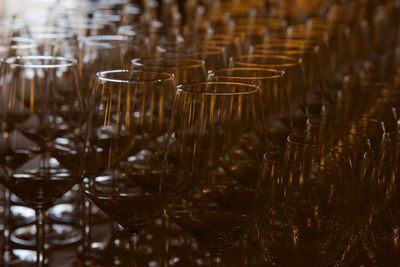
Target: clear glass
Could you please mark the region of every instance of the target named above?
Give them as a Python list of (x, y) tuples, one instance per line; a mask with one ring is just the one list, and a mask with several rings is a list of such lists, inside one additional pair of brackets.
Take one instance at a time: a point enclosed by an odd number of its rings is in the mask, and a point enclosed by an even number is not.
[(269, 145), (271, 150), (283, 149), (286, 140), (286, 136), (295, 128), (296, 122), (291, 120), (293, 119), (289, 111), (289, 102), (285, 85), (285, 72), (280, 70), (269, 68), (245, 67), (234, 67), (232, 68), (228, 68), (218, 69), (208, 73), (208, 80), (213, 81), (239, 82), (253, 84), (259, 87), (261, 96), (261, 100)]
[(195, 238), (208, 247), (215, 266), (220, 266), (224, 250), (243, 237), (246, 231), (247, 225), (251, 220), (252, 206), (247, 204), (253, 202), (259, 161), (266, 144), (262, 138), (264, 130), (259, 90), (256, 86), (247, 84), (230, 82), (201, 82), (185, 84), (178, 86), (172, 118), (169, 128), (168, 150), (164, 165), (164, 174), (161, 186), (162, 193), (166, 198), (165, 210), (170, 219)]
[(399, 197), (398, 194), (399, 172), (399, 152), (396, 146), (389, 149), (371, 151), (365, 154), (362, 169), (362, 173), (359, 194), (358, 223), (361, 239), (361, 243), (368, 254), (371, 265), (382, 266), (394, 266), (400, 263), (399, 250), (397, 243), (399, 238), (397, 234)]
[(35, 209), (37, 217), (36, 222), (36, 243), (37, 253), (36, 260), (37, 266), (43, 266), (47, 264), (45, 245), (45, 215), (47, 210), (80, 179), (82, 171), (83, 142), (82, 133), (83, 122), (82, 117), (84, 106), (79, 84), (79, 78), (76, 66), (76, 61), (60, 57), (42, 56), (19, 56), (5, 59), (1, 65), (1, 71), (2, 83), (0, 101), (4, 104), (0, 111), (0, 116), (9, 135), (8, 142), (1, 156), (5, 163), (0, 180), (10, 191), (19, 197), (29, 206)]
[(91, 200), (125, 230), (130, 236), (131, 258), (129, 266), (142, 266), (138, 252), (138, 235), (147, 224), (162, 216), (162, 199), (159, 194), (159, 187), (163, 171), (162, 164), (165, 153), (168, 120), (172, 110), (172, 104), (176, 91), (175, 82), (171, 74), (138, 70), (112, 70), (97, 73), (96, 85), (89, 104), (88, 127), (88, 144), (86, 160), (86, 176), (83, 182), (83, 188), (87, 197)]
[(180, 58), (148, 57), (143, 58), (137, 58), (132, 60), (132, 65), (134, 69), (138, 69), (149, 70), (153, 71), (166, 72), (174, 75), (177, 84), (185, 83), (189, 82), (204, 81), (206, 78), (206, 73), (205, 64), (203, 60), (199, 60), (190, 58)]
[(249, 55), (245, 54), (231, 59), (231, 66), (238, 67), (247, 67), (270, 68), (280, 70), (285, 72), (285, 86), (289, 103), (290, 113), (293, 119), (297, 121), (299, 125), (293, 125), (297, 130), (305, 130), (305, 119), (307, 115), (307, 100), (308, 88), (306, 88), (306, 83), (303, 64), (302, 60), (298, 58), (285, 55), (274, 55), (252, 54)]
[(285, 162), (283, 153), (268, 153), (264, 156), (264, 160), (260, 173), (257, 191), (255, 214), (255, 223), (259, 240), (264, 252), (264, 256), (268, 259), (271, 264), (290, 266), (296, 265), (300, 261), (308, 266), (335, 266), (341, 263), (348, 249), (353, 236), (353, 220), (354, 216), (352, 178), (352, 174), (349, 162), (338, 154), (328, 150), (319, 152), (319, 157), (308, 156), (301, 162)]

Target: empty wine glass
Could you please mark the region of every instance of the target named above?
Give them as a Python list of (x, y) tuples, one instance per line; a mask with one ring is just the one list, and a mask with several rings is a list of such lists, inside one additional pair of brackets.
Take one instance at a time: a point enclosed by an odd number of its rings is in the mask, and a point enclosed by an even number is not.
[(372, 149), (368, 138), (364, 136), (347, 132), (345, 130), (332, 132), (333, 131), (322, 130), (316, 129), (318, 130), (313, 130), (301, 132), (296, 132), (288, 135), (285, 150), (285, 160), (288, 162), (292, 162), (303, 161), (307, 156), (318, 157), (319, 153), (311, 153), (314, 151), (319, 151), (334, 150), (350, 160), (353, 170), (358, 173), (364, 153)]
[(393, 145), (390, 149), (371, 151), (366, 153), (363, 161), (360, 188), (359, 192), (360, 196), (359, 200), (358, 221), (362, 243), (371, 261), (374, 266), (395, 266), (400, 263), (399, 248), (398, 244), (399, 240), (398, 230), (399, 226), (399, 179), (400, 171), (398, 147)]
[(213, 257), (214, 266), (220, 266), (224, 249), (230, 246), (244, 235), (253, 210), (254, 193), (258, 166), (261, 155), (265, 148), (263, 122), (259, 90), (256, 86), (248, 84), (229, 82), (200, 82), (198, 83), (189, 83), (178, 86), (171, 123), (169, 129), (168, 151), (164, 165), (165, 174), (162, 180), (161, 189), (167, 199), (165, 209), (169, 217), (182, 228), (208, 247)]
[[(13, 253), (11, 247), (10, 237), (12, 233), (11, 220), (12, 216), (11, 208), (12, 204), (11, 200), (12, 196), (8, 189), (0, 185), (1, 187), (0, 191), (3, 198), (1, 202), (3, 206), (4, 212), (2, 217), (4, 218), (2, 233), (3, 243), (3, 248), (1, 252), (2, 257), (0, 261), (0, 264), (14, 266), (12, 265), (21, 261)], [(8, 33), (10, 36), (0, 38), (0, 58), (4, 59), (8, 57), (35, 54), (37, 50), (37, 44), (33, 39), (20, 37), (11, 37), (12, 34)], [(0, 142), (3, 149), (7, 149), (11, 141), (9, 140), (10, 136), (9, 133), (10, 129), (5, 124), (3, 120), (1, 123), (2, 133)], [(26, 223), (31, 222), (31, 218), (26, 218), (21, 222)], [(29, 207), (23, 207), (31, 211), (32, 211)], [(6, 30), (8, 26), (2, 25)]]
[(385, 127), (383, 122), (373, 118), (369, 118), (365, 116), (358, 116), (345, 114), (335, 113), (325, 113), (320, 116), (320, 118), (311, 118), (307, 119), (307, 130), (319, 130), (323, 132), (345, 132), (364, 136), (368, 138), (370, 142), (372, 149), (377, 149), (380, 145), (382, 141), (382, 138), (385, 133)]
[(318, 157), (311, 156), (304, 157), (302, 161), (292, 162), (287, 162), (282, 153), (267, 153), (264, 158), (264, 162), (260, 174), (257, 189), (255, 216), (256, 227), (259, 240), (264, 251), (265, 256), (272, 265), (287, 266), (293, 266), (300, 263), (306, 266), (334, 266), (341, 262), (349, 247), (349, 243), (353, 236), (353, 229), (352, 229), (354, 208), (352, 199), (351, 170), (349, 163), (337, 153), (327, 150), (315, 150), (311, 153), (318, 153)]
[(306, 103), (307, 99), (307, 91), (302, 60), (298, 58), (285, 55), (274, 55), (252, 54), (249, 55), (245, 54), (231, 59), (231, 66), (238, 67), (247, 67), (270, 68), (285, 71), (285, 86), (289, 103), (290, 113), (292, 118), (296, 118), (295, 121), (298, 121), (299, 125), (294, 125), (295, 129), (302, 130), (305, 128), (305, 122), (307, 107)]
[(176, 89), (173, 76), (169, 74), (150, 71), (132, 70), (111, 70), (97, 73), (96, 85), (89, 102), (88, 129), (88, 144), (83, 185), (84, 192), (91, 200), (107, 214), (111, 216), (131, 237), (130, 241), (131, 255), (130, 266), (141, 266), (138, 256), (138, 235), (148, 223), (162, 215), (162, 202), (159, 196), (159, 187), (161, 176), (163, 172), (162, 166), (166, 145), (166, 137), (168, 121), (172, 110), (172, 104)]
[[(321, 157), (321, 152), (333, 150), (340, 154), (349, 161), (353, 175), (348, 177), (348, 184), (354, 189), (351, 198), (352, 203), (357, 203), (359, 198), (358, 193), (360, 181), (359, 177), (361, 170), (361, 164), (364, 153), (371, 149), (370, 143), (368, 138), (364, 136), (351, 133), (348, 133), (346, 129), (336, 129), (328, 130), (321, 128), (323, 129), (315, 129), (310, 131), (294, 133), (288, 136), (286, 149), (285, 150), (285, 161), (289, 163), (294, 162), (299, 162), (308, 161), (311, 159), (317, 159)], [(363, 248), (360, 243), (358, 224), (356, 223), (356, 219), (354, 216), (354, 222), (347, 227), (353, 229), (353, 237), (349, 243), (349, 247), (352, 251), (352, 253), (348, 253), (360, 258), (364, 252)], [(356, 204), (353, 209), (357, 210)], [(347, 257), (345, 261), (349, 261)]]
[(289, 102), (285, 86), (285, 72), (276, 69), (249, 67), (236, 67), (234, 68), (228, 68), (218, 69), (208, 73), (208, 80), (213, 81), (220, 81), (250, 83), (258, 86), (260, 90), (262, 107), (264, 115), (266, 131), (267, 132), (269, 145), (274, 149), (278, 148), (283, 149), (286, 140), (286, 136), (294, 129), (293, 125), (297, 125), (297, 123), (292, 121), (289, 111)]
[(52, 56), (61, 56), (71, 58), (76, 58), (78, 54), (78, 42), (75, 35), (71, 32), (66, 29), (59, 28), (53, 27), (34, 26), (29, 28), (29, 32), (24, 36), (31, 38), (35, 40), (38, 46), (38, 50), (40, 54)]
[[(81, 169), (82, 146), (78, 140), (81, 135), (83, 104), (79, 84), (79, 78), (76, 66), (76, 61), (60, 57), (42, 56), (19, 56), (5, 59), (2, 63), (1, 68), (2, 85), (0, 99), (2, 104), (1, 113), (1, 119), (10, 131), (11, 141), (2, 152), (2, 159), (5, 163), (2, 168), (0, 177), (1, 181), (8, 189), (36, 211), (36, 229), (37, 265), (42, 266), (46, 265), (45, 248), (45, 215), (48, 208), (75, 184), (80, 177)], [(61, 146), (56, 142), (58, 138), (72, 141)]]

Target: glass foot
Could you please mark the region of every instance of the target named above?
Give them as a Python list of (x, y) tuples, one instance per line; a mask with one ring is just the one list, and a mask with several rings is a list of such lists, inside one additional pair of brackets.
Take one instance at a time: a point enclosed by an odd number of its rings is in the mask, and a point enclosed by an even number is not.
[[(51, 224), (51, 226), (47, 225), (46, 236), (47, 240), (47, 244), (51, 246), (64, 246), (74, 244), (78, 242), (82, 239), (82, 234), (80, 229), (71, 225), (65, 224)], [(36, 232), (36, 228), (34, 224), (30, 224), (28, 225), (19, 227), (14, 230), (11, 235), (11, 241), (16, 244), (31, 247), (35, 247), (36, 243), (36, 238), (35, 236)]]

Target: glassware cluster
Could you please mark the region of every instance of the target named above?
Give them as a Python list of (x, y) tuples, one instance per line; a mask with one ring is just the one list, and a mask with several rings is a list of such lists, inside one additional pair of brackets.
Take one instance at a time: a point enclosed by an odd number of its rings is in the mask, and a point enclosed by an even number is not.
[(0, 184), (0, 266), (256, 266), (400, 266), (400, 1), (334, 0), (236, 0), (232, 1), (124, 0), (78, 1), (58, 1), (46, 8), (24, 9), (16, 15), (0, 18)]

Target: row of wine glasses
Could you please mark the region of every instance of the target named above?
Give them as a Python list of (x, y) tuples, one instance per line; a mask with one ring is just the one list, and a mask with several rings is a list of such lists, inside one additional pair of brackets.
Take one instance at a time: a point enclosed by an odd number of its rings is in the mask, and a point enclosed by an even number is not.
[[(44, 27), (33, 25), (18, 26), (18, 18), (13, 19), (12, 33), (7, 35), (0, 75), (2, 107), (0, 117), (2, 127), (1, 150), (2, 171), (0, 180), (6, 188), (4, 207), (10, 215), (10, 205), (27, 205), (35, 210), (37, 219), (27, 218), (23, 224), (36, 222), (36, 260), (38, 267), (48, 264), (47, 249), (55, 244), (51, 237), (52, 220), (71, 223), (78, 234), (66, 243), (79, 242), (79, 265), (145, 266), (144, 251), (150, 255), (158, 254), (157, 265), (178, 266), (187, 254), (194, 255), (189, 247), (202, 244), (210, 251), (198, 257), (212, 260), (194, 264), (220, 266), (226, 250), (235, 243), (241, 249), (260, 240), (266, 260), (241, 259), (243, 254), (232, 255), (242, 266), (274, 264), (291, 266), (303, 260), (307, 266), (331, 265), (346, 262), (352, 251), (363, 250), (369, 262), (386, 264), (378, 247), (394, 248), (384, 242), (387, 232), (380, 231), (381, 216), (394, 211), (381, 207), (378, 198), (366, 199), (367, 191), (389, 194), (395, 185), (382, 189), (376, 173), (367, 174), (367, 161), (373, 156), (362, 156), (369, 150), (393, 146), (396, 141), (398, 98), (398, 75), (394, 72), (397, 47), (396, 6), (393, 1), (377, 4), (360, 1), (339, 3), (314, 1), (310, 4), (294, 1), (293, 6), (267, 1), (244, 1), (182, 4), (175, 1), (159, 1), (163, 9), (157, 10), (155, 1), (132, 5), (122, 2), (62, 10), (55, 7)], [(99, 209), (112, 219), (112, 237), (106, 246), (91, 239), (100, 224), (108, 220)], [(156, 249), (140, 247), (147, 241), (137, 238), (155, 225), (160, 241)], [(11, 239), (20, 233), (21, 227), (12, 228), (6, 222), (3, 233), (7, 251)], [(129, 246), (129, 260), (117, 258), (102, 262), (114, 250)], [(50, 213), (47, 227), (45, 214), (55, 203), (57, 210), (70, 207), (69, 216)], [(388, 41), (380, 41), (378, 30), (387, 25)], [(260, 170), (264, 152), (284, 149), (283, 155), (267, 154)], [(182, 256), (174, 255), (174, 246), (180, 246)], [(129, 245), (122, 244), (127, 232), (130, 236)], [(12, 254), (4, 253), (7, 265)], [(187, 10), (183, 17), (176, 15), (183, 9)], [(256, 210), (256, 226), (254, 230), (253, 215)], [(371, 45), (363, 45), (365, 39), (371, 40)], [(398, 263), (394, 255), (389, 264)], [(101, 229), (102, 239), (108, 230)], [(381, 237), (382, 243), (371, 244)], [(196, 240), (183, 234), (181, 228)], [(256, 194), (258, 207), (253, 205)], [(372, 213), (369, 206), (377, 207)]]
[[(346, 257), (355, 246), (362, 246), (371, 266), (395, 266), (399, 263), (397, 224), (399, 175), (398, 160), (398, 146), (393, 146), (393, 139), (387, 133), (381, 149), (370, 150), (367, 139), (353, 134), (336, 134), (332, 142), (326, 143), (327, 138), (320, 132), (309, 131), (290, 134), (284, 151), (270, 152), (265, 155), (258, 182), (255, 215), (257, 234), (262, 246), (265, 256), (271, 263), (289, 267), (300, 261), (309, 266), (327, 266), (334, 265), (347, 266)], [(364, 152), (362, 157), (357, 158), (356, 154), (350, 155), (338, 147), (344, 147), (348, 150), (356, 149)], [(358, 171), (353, 165), (352, 161), (359, 161)], [(392, 142), (392, 146), (387, 146), (387, 142)]]
[[(2, 171), (2, 183), (37, 211), (37, 266), (45, 265), (45, 211), (84, 175), (83, 188), (88, 197), (132, 235), (132, 266), (136, 265), (135, 248), (137, 244), (137, 235), (149, 220), (159, 217), (164, 207), (171, 218), (179, 225), (210, 245), (218, 264), (223, 249), (238, 239), (248, 223), (251, 209), (246, 203), (252, 199), (257, 175), (257, 161), (263, 153), (263, 119), (258, 87), (249, 84), (218, 82), (201, 82), (179, 86), (175, 97), (175, 81), (170, 74), (149, 71), (119, 70), (99, 72), (95, 87), (87, 100), (80, 91), (75, 62), (67, 59), (44, 56), (9, 57), (2, 65), (2, 100), (4, 107), (1, 114), (10, 139), (4, 140), (6, 148), (2, 154), (5, 165)], [(236, 203), (237, 198), (242, 199), (243, 205)], [(172, 113), (172, 122), (168, 129), (169, 118)], [(232, 226), (226, 229), (228, 221)]]

